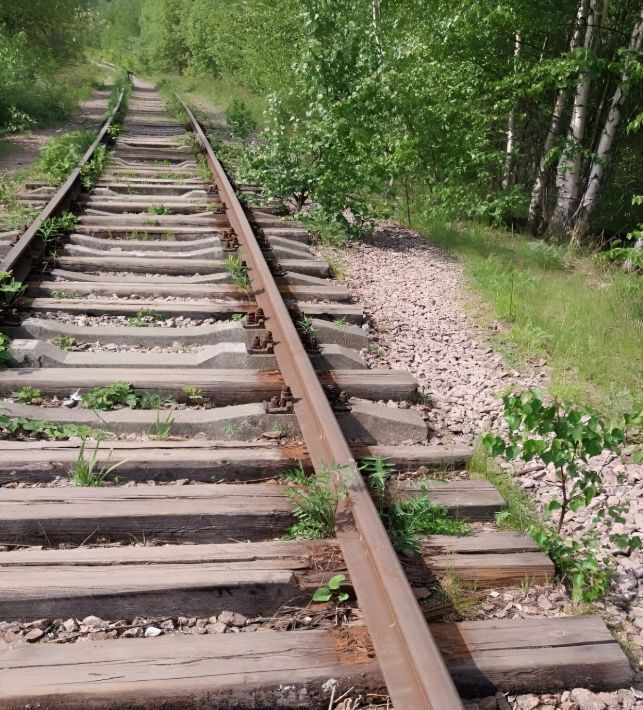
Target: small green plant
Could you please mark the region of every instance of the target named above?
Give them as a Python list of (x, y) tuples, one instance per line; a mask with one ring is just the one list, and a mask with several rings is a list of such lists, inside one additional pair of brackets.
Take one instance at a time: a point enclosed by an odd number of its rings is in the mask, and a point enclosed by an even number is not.
[(333, 575), (327, 584), (317, 588), (314, 593), (312, 599), (315, 602), (327, 602), (334, 601), (338, 603), (343, 603), (349, 599), (349, 594), (346, 592), (341, 590), (341, 586), (345, 581), (347, 577), (343, 574)]
[(166, 319), (164, 315), (150, 309), (144, 308), (138, 310), (135, 316), (128, 317), (128, 322), (129, 326), (142, 327), (154, 326), (160, 324), (165, 323)]
[(130, 383), (124, 382), (116, 382), (105, 387), (94, 387), (82, 395), (83, 404), (86, 408), (96, 410), (111, 410), (117, 406), (136, 407), (139, 402), (139, 398), (135, 392), (133, 387)]
[(78, 457), (69, 470), (68, 475), (70, 482), (77, 486), (90, 487), (96, 487), (102, 485), (110, 474), (119, 466), (126, 462), (122, 461), (108, 467), (110, 456), (104, 466), (98, 466), (98, 460), (99, 442), (97, 442), (95, 447), (89, 458), (85, 458), (85, 447), (86, 443), (84, 439), (79, 450)]
[(161, 410), (157, 410), (157, 419), (148, 432), (151, 438), (158, 440), (164, 440), (169, 439), (171, 432), (175, 420), (174, 418), (169, 411), (165, 419), (161, 419)]
[(37, 235), (41, 238), (46, 249), (52, 248), (58, 240), (73, 231), (77, 223), (77, 217), (72, 213), (66, 212), (57, 217), (51, 217), (44, 220), (37, 231)]
[(247, 266), (238, 254), (229, 254), (223, 262), (223, 266), (229, 274), (234, 285), (246, 291), (250, 285)]
[[(627, 426), (640, 425), (641, 415), (623, 415), (624, 427), (612, 427), (594, 412), (576, 407), (563, 408), (556, 402), (547, 406), (535, 391), (503, 396), (504, 416), (509, 432), (507, 437), (486, 434), (482, 441), (485, 450), (492, 456), (502, 456), (508, 460), (522, 460), (527, 462), (537, 459), (554, 468), (560, 495), (552, 498), (545, 508), (547, 516), (554, 519), (554, 525), (532, 526), (529, 531), (541, 549), (551, 557), (561, 578), (571, 584), (573, 601), (591, 602), (601, 598), (609, 588), (613, 566), (613, 557), (601, 550), (596, 536), (593, 531), (595, 524), (602, 522), (611, 530), (615, 523), (623, 523), (627, 506), (609, 504), (600, 472), (590, 468), (589, 459), (607, 450), (617, 453), (625, 441)], [(578, 540), (561, 534), (568, 513), (593, 504), (596, 511), (591, 530)], [(640, 536), (612, 533), (609, 540), (626, 553), (643, 546)]]
[(223, 425), (223, 429), (225, 434), (228, 439), (232, 440), (236, 436), (237, 432), (237, 425), (234, 421), (230, 420), (226, 420)]
[(143, 409), (159, 409), (162, 405), (169, 404), (175, 404), (176, 400), (171, 396), (158, 394), (154, 392), (144, 391), (138, 398), (137, 406)]
[(199, 175), (202, 180), (209, 182), (212, 180), (212, 175), (209, 167), (207, 163), (206, 159), (200, 152), (197, 156), (197, 167)]
[(9, 337), (5, 334), (0, 332), (0, 367), (4, 367), (11, 358), (9, 348), (11, 341)]
[(153, 204), (148, 207), (147, 213), (151, 215), (167, 215), (171, 214), (171, 209), (165, 205), (161, 204)]
[(402, 500), (390, 500), (386, 493), (387, 482), (394, 471), (394, 465), (383, 456), (364, 457), (360, 462), (360, 469), (367, 477), (381, 519), (396, 549), (406, 554), (414, 554), (418, 553), (421, 536), (434, 534), (453, 535), (466, 535), (469, 531), (467, 524), (462, 521), (449, 518), (445, 510), (442, 506), (431, 501), (426, 490), (408, 499)]
[(186, 386), (181, 389), (186, 395), (189, 403), (195, 405), (202, 405), (206, 402), (206, 398), (204, 396), (202, 392), (198, 387), (194, 386)]
[(244, 313), (236, 313), (231, 316), (231, 320), (237, 322), (242, 321), (246, 318)]
[(348, 328), (349, 324), (346, 319), (343, 317), (341, 318), (333, 319), (332, 324), (339, 328), (344, 329)]
[(61, 334), (55, 337), (51, 342), (56, 346), (64, 350), (69, 350), (76, 345), (76, 341), (73, 337)]
[(104, 169), (108, 159), (108, 153), (106, 145), (100, 144), (96, 149), (92, 157), (81, 169), (81, 183), (85, 189), (90, 190), (95, 186), (100, 176)]
[(4, 272), (0, 272), (0, 308), (7, 306), (13, 299), (23, 291), (25, 287), (23, 283), (15, 280), (9, 270)]
[(19, 403), (27, 404), (31, 404), (32, 400), (41, 400), (44, 398), (44, 394), (42, 390), (30, 387), (31, 386), (23, 386), (11, 393), (12, 398)]
[(122, 128), (121, 126), (115, 123), (112, 123), (108, 128), (107, 132), (108, 134), (111, 138), (115, 138), (119, 136), (121, 132)]
[(27, 417), (18, 417), (6, 415), (0, 415), (0, 429), (5, 437), (8, 436), (16, 438), (21, 437), (31, 437), (49, 440), (66, 440), (74, 437), (85, 438), (97, 438), (107, 436), (107, 432), (95, 429), (85, 425), (52, 422), (44, 420), (37, 420)]
[(336, 511), (339, 503), (345, 495), (345, 491), (337, 490), (334, 480), (334, 470), (324, 467), (315, 474), (308, 478), (300, 462), (298, 467), (284, 472), (280, 478), (286, 485), (286, 495), (290, 503), (294, 506), (293, 513), (298, 520), (286, 534), (285, 539), (292, 539), (305, 538), (312, 539), (333, 537)]
[[(160, 224), (159, 220), (152, 217), (147, 217), (143, 219), (143, 224), (147, 226), (160, 226)], [(147, 240), (151, 237), (147, 236), (146, 238)]]
[(309, 336), (313, 338), (317, 336), (317, 331), (314, 325), (313, 319), (311, 317), (304, 315), (297, 323), (298, 328), (304, 333)]

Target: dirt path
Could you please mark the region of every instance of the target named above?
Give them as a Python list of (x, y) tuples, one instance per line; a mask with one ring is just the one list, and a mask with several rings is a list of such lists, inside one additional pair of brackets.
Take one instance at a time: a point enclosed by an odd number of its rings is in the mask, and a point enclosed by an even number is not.
[(36, 158), (42, 148), (49, 138), (75, 130), (92, 129), (101, 123), (108, 106), (113, 84), (108, 78), (102, 88), (94, 90), (89, 98), (80, 103), (70, 120), (56, 126), (45, 128), (36, 128), (31, 131), (6, 138), (0, 141), (0, 175), (10, 176), (17, 171), (30, 165)]

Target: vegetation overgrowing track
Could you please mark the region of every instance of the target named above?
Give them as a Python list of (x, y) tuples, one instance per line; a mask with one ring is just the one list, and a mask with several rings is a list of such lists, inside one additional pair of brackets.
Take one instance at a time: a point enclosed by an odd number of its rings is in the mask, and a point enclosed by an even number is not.
[[(385, 406), (391, 400), (412, 401), (416, 385), (406, 373), (365, 369), (357, 351), (368, 343), (359, 327), (363, 313), (346, 289), (327, 280), (329, 266), (313, 257), (301, 224), (282, 220), (269, 208), (243, 208), (191, 111), (183, 105), (192, 132), (166, 114), (165, 103), (153, 88), (137, 81), (113, 155), (90, 193), (77, 194), (78, 218), (69, 237), (36, 248), (43, 221), (33, 225), (8, 254), (1, 267), (26, 283), (26, 290), (5, 316), (12, 366), (0, 372), (0, 392), (5, 398), (0, 455), (0, 617), (5, 643), (0, 646), (0, 707), (308, 707), (332, 707), (348, 690), (374, 696), (385, 687), (398, 710), (461, 708), (460, 695), (587, 685), (610, 688), (628, 683), (628, 662), (599, 619), (445, 623), (429, 628), (419, 603), (435, 577), (451, 573), (478, 586), (546, 578), (554, 568), (525, 535), (482, 529), (467, 538), (421, 537), (417, 559), (400, 564), (383, 523), (395, 502), (425, 496), (413, 478), (386, 486), (389, 463), (402, 471), (464, 461), (467, 451), (436, 451), (426, 446), (426, 426), (416, 408)], [(455, 517), (487, 522), (503, 504), (494, 488), (479, 481), (431, 481), (431, 497)], [(355, 459), (378, 455), (369, 465), (383, 487), (374, 501)], [(282, 539), (294, 525), (321, 525), (327, 512), (323, 539)], [(310, 606), (316, 588), (327, 603)], [(285, 485), (279, 475), (296, 467)], [(247, 185), (240, 192), (250, 197), (257, 189)], [(344, 603), (354, 590), (358, 603)]]

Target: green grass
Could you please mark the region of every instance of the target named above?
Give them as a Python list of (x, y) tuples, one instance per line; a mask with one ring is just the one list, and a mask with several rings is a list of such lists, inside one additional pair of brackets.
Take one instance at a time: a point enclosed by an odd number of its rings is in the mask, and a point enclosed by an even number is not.
[(643, 284), (639, 276), (601, 265), (591, 254), (584, 254), (524, 236), (476, 224), (457, 225), (415, 214), (412, 222), (418, 230), (456, 255), (463, 263), (472, 288), (491, 306), (482, 317), (486, 321), (500, 319), (503, 325), (492, 339), (495, 345), (516, 362), (524, 363), (534, 358), (544, 357), (552, 368), (550, 392), (563, 399), (596, 406), (607, 414), (642, 407), (643, 359), (640, 352), (643, 339)]
[(215, 108), (226, 111), (235, 100), (244, 102), (257, 125), (259, 129), (263, 126), (263, 113), (266, 106), (266, 99), (237, 84), (232, 83), (222, 78), (201, 78), (185, 77), (174, 74), (165, 74), (152, 77), (153, 82), (163, 81), (168, 89), (178, 93), (184, 98), (186, 94), (192, 94), (187, 99), (192, 99), (191, 103), (198, 104), (198, 97), (203, 98)]

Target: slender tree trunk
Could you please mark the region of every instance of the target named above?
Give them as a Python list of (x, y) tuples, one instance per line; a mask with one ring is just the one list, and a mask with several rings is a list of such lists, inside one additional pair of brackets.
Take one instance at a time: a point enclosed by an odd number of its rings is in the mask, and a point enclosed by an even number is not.
[[(515, 107), (511, 107), (508, 121), (506, 150), (505, 171), (502, 183), (502, 188), (507, 189), (512, 186), (514, 180), (513, 169), (515, 142)], [(520, 56), (522, 42), (520, 32), (516, 31), (515, 35), (514, 56), (514, 73), (516, 73), (518, 60)]]
[[(558, 234), (564, 234), (569, 230), (571, 217), (576, 208), (580, 191), (580, 181), (582, 166), (581, 148), (585, 134), (587, 122), (588, 105), (591, 85), (591, 75), (588, 71), (581, 75), (575, 94), (574, 104), (567, 137), (567, 143), (559, 161), (556, 179), (556, 183), (558, 191), (556, 205), (548, 226), (549, 233)], [(599, 19), (599, 0), (590, 0), (590, 6), (584, 43), (584, 48), (589, 51), (592, 49)]]
[[(547, 158), (561, 132), (562, 118), (569, 94), (569, 89), (565, 87), (558, 90), (549, 130), (546, 137), (539, 165), (534, 182), (531, 197), (529, 211), (529, 223), (534, 232), (540, 229), (542, 222), (547, 189), (551, 176), (551, 170), (547, 162)], [(573, 33), (570, 41), (569, 54), (573, 53), (581, 43), (582, 29), (587, 16), (589, 5), (589, 0), (581, 0), (579, 4)]]
[[(631, 62), (627, 58), (620, 82), (612, 98), (610, 108), (605, 121), (599, 142), (590, 170), (586, 188), (581, 200), (577, 213), (574, 228), (573, 240), (579, 242), (586, 232), (590, 221), (598, 203), (603, 182), (606, 165), (610, 158), (622, 112), (622, 106), (628, 94), (631, 69)], [(643, 8), (634, 26), (630, 41), (629, 48), (632, 52), (639, 52), (643, 44)]]

